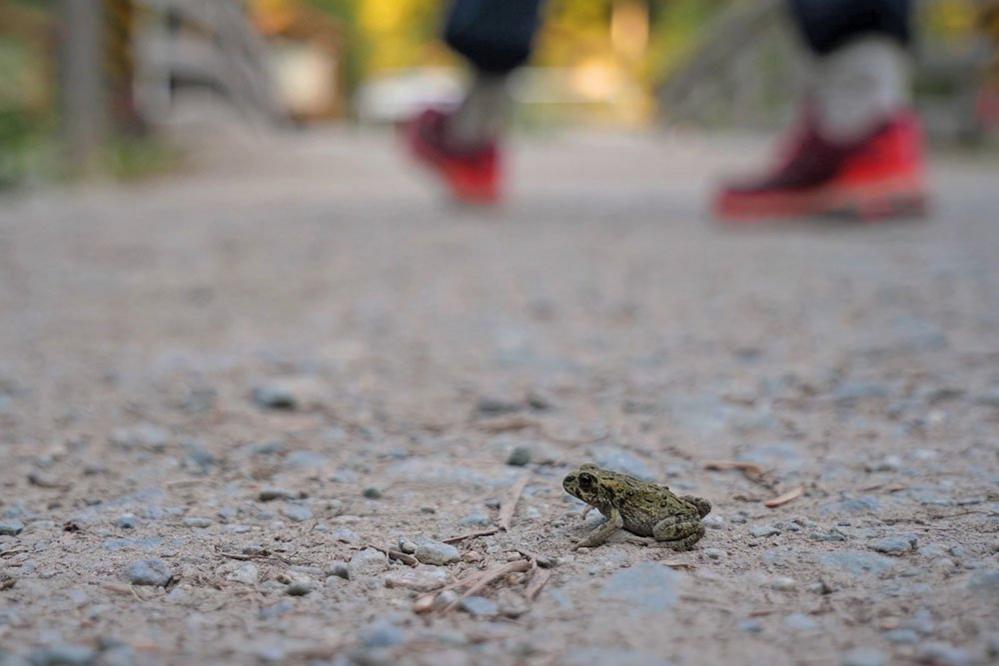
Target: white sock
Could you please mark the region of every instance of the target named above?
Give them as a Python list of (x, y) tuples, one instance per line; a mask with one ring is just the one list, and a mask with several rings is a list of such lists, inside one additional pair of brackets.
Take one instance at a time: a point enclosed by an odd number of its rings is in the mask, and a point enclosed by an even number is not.
[(447, 130), (447, 138), (455, 147), (469, 149), (479, 148), (499, 138), (506, 128), (512, 104), (508, 90), (506, 76), (489, 76), (480, 74), (474, 79), (461, 105), (451, 118)]
[(861, 140), (875, 130), (887, 119), (911, 105), (911, 64), (906, 50), (895, 40), (885, 37), (865, 37), (849, 43), (831, 54), (818, 59), (815, 67), (812, 88), (820, 131), (824, 137), (832, 141), (846, 143)]

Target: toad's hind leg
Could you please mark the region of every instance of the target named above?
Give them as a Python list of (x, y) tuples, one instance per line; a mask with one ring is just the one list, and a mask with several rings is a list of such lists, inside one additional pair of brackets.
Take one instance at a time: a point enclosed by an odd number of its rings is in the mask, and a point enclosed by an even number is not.
[(670, 516), (657, 523), (653, 529), (653, 535), (657, 541), (662, 541), (667, 546), (674, 550), (681, 551), (690, 550), (694, 544), (704, 536), (705, 530), (699, 519), (686, 516)]
[(712, 508), (710, 503), (706, 499), (690, 495), (681, 497), (681, 498), (696, 508), (700, 517), (703, 518), (710, 513)]

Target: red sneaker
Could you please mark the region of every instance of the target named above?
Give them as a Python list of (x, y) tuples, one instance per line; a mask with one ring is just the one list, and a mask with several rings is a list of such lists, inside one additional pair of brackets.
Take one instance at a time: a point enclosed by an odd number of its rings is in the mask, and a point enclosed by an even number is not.
[(495, 142), (474, 151), (457, 151), (447, 145), (444, 139), (444, 128), (449, 115), (442, 110), (428, 109), (417, 116), (406, 125), (405, 136), (408, 148), (415, 158), (439, 175), (455, 199), (463, 203), (482, 205), (496, 204), (500, 198), (501, 168), (499, 150)]
[(791, 140), (784, 163), (771, 174), (759, 180), (725, 186), (717, 196), (714, 206), (716, 216), (728, 221), (745, 222), (779, 218), (831, 215), (845, 215), (868, 219), (923, 215), (927, 207), (922, 129), (916, 116), (909, 111), (899, 114), (867, 138), (853, 145), (836, 145), (823, 138), (810, 118)]

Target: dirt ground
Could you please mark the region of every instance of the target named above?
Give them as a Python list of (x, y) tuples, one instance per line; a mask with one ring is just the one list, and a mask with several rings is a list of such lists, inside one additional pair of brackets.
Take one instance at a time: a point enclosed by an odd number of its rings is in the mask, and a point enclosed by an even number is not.
[[(873, 226), (827, 222), (726, 230), (706, 219), (702, 200), (713, 173), (754, 160), (763, 145), (754, 140), (593, 134), (527, 139), (517, 153), (516, 195), (501, 212), (478, 214), (443, 206), (430, 186), (398, 159), (388, 136), (332, 130), (205, 150), (186, 173), (146, 184), (28, 193), (0, 202), (0, 664), (654, 664), (987, 664), (999, 656), (999, 163), (943, 156), (934, 164), (939, 203), (930, 221)], [(621, 469), (711, 500), (707, 534), (692, 552), (679, 553), (619, 536), (603, 547), (575, 552), (570, 548), (598, 519), (560, 488), (563, 475), (585, 461)], [(502, 567), (508, 572), (462, 600), (471, 576)], [(439, 541), (491, 529), (507, 519), (510, 529), (444, 546)], [(770, 509), (763, 502), (790, 491), (791, 501)], [(434, 596), (424, 591), (453, 581), (465, 584)]]

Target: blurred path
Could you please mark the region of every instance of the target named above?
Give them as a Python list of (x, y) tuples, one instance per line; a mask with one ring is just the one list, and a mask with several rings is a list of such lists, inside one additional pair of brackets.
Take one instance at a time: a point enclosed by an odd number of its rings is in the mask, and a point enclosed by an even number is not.
[[(595, 134), (526, 139), (517, 152), (513, 198), (503, 210), (485, 214), (451, 208), (400, 158), (386, 135), (333, 130), (205, 150), (190, 172), (142, 185), (34, 193), (0, 201), (0, 445), (6, 447), (1, 511), (27, 525), (20, 537), (0, 537), (6, 570), (17, 579), (0, 610), (0, 644), (22, 653), (59, 640), (90, 644), (100, 634), (135, 640), (152, 658), (341, 655), (356, 648), (436, 663), (506, 663), (517, 655), (543, 663), (657, 663), (658, 658), (838, 663), (856, 647), (868, 647), (885, 661), (947, 648), (984, 660), (999, 595), (967, 592), (994, 580), (999, 380), (999, 162), (961, 157), (937, 159), (938, 210), (928, 222), (861, 226), (830, 222), (726, 230), (705, 219), (704, 198), (713, 174), (757, 161), (763, 145), (745, 139)], [(511, 480), (504, 456), (516, 444), (531, 446), (541, 460), (512, 534), (461, 546), (495, 559), (518, 542), (566, 558), (534, 609), (515, 626), (453, 615), (422, 628), (408, 616), (409, 593), (322, 575), (333, 560), (349, 560), (358, 543), (423, 532), (441, 537), (475, 529), (458, 523)], [(591, 458), (632, 468), (711, 498), (724, 529), (710, 530), (699, 551), (681, 556), (622, 543), (577, 556), (565, 550), (580, 521), (557, 485), (566, 468)], [(324, 590), (294, 601), (292, 615), (262, 611), (289, 600), (277, 578), (288, 567), (260, 562), (260, 584), (240, 588), (217, 551), (235, 552), (252, 541), (286, 549)], [(531, 388), (547, 395), (554, 408), (534, 416), (559, 437), (484, 430), (468, 417), (482, 397), (518, 400)], [(258, 382), (286, 374), (318, 381), (323, 412), (284, 416), (262, 412), (246, 398)], [(808, 496), (775, 513), (757, 503), (770, 493), (736, 475), (704, 472), (702, 461), (737, 456), (775, 470), (780, 491), (802, 483)], [(138, 557), (161, 557), (183, 577), (174, 591), (122, 595), (106, 588)], [(306, 523), (253, 500), (263, 485), (290, 485), (308, 492)], [(615, 574), (625, 565), (661, 559), (686, 561), (695, 569), (679, 574), (634, 567), (638, 581)], [(164, 429), (158, 441), (124, 445), (120, 429), (145, 424)], [(112, 525), (126, 511), (140, 516), (139, 542)], [(288, 453), (266, 462), (248, 450), (278, 439)], [(676, 584), (688, 592), (651, 602), (641, 591)], [(179, 522), (182, 515), (211, 516), (211, 527), (198, 531)], [(904, 543), (896, 557), (878, 553), (878, 539)], [(380, 621), (390, 639), (369, 639), (361, 628)], [(925, 620), (896, 641), (884, 632), (907, 628), (912, 616)], [(387, 500), (360, 499), (367, 486), (383, 488)], [(104, 609), (83, 625), (76, 605)], [(822, 579), (836, 591), (826, 596), (808, 590)], [(58, 528), (72, 518), (84, 527), (74, 536)], [(192, 480), (190, 458), (209, 461)], [(909, 533), (918, 533), (920, 551), (907, 551)], [(208, 413), (189, 406), (201, 395)]]

